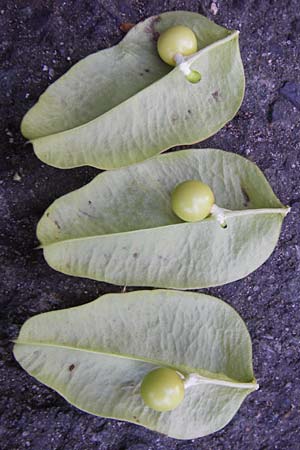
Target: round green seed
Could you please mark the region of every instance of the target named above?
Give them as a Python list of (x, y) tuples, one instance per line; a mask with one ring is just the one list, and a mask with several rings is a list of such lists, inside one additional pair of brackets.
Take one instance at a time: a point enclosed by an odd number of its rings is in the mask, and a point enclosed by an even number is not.
[(172, 66), (176, 65), (174, 58), (175, 55), (178, 54), (185, 56), (191, 55), (197, 51), (197, 39), (193, 31), (187, 27), (179, 25), (170, 28), (165, 31), (160, 35), (157, 43), (157, 47), (159, 55), (163, 61)]
[(213, 192), (208, 185), (198, 180), (188, 180), (176, 186), (171, 196), (171, 203), (173, 212), (181, 219), (187, 222), (194, 222), (202, 220), (208, 216), (215, 201)]
[(176, 371), (168, 368), (159, 368), (148, 373), (144, 378), (141, 385), (141, 395), (146, 405), (154, 410), (163, 412), (164, 411), (169, 411), (174, 409), (183, 401), (184, 395), (184, 385), (183, 381)]

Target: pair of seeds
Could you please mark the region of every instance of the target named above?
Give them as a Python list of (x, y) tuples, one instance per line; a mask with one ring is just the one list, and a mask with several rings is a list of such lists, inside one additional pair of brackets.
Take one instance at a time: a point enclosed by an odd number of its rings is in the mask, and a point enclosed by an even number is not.
[[(169, 411), (174, 409), (183, 401), (184, 395), (184, 382), (182, 377), (174, 370), (167, 368), (159, 368), (150, 372), (145, 376), (141, 385), (141, 395), (146, 405), (151, 408), (157, 411)], [(197, 180), (188, 180), (176, 186), (171, 197), (172, 208), (175, 214), (186, 222), (194, 222), (202, 220), (208, 216), (214, 203), (214, 197), (213, 193), (208, 185)]]
[[(172, 194), (172, 208), (175, 214), (184, 221), (191, 222), (202, 220), (208, 216), (214, 203), (214, 196), (209, 186), (197, 180), (189, 180), (182, 183), (176, 187)], [(160, 35), (157, 44), (157, 48), (159, 55), (163, 61), (173, 66), (177, 65), (176, 58), (188, 56), (194, 53), (198, 50), (197, 39), (193, 31), (187, 27), (179, 25), (168, 29)]]
[[(169, 411), (174, 409), (184, 400), (184, 382), (182, 377), (174, 370), (167, 368), (158, 368), (148, 373), (144, 378), (141, 385), (141, 395), (146, 405), (151, 408), (157, 411)], [(198, 180), (188, 180), (176, 186), (171, 195), (171, 203), (173, 212), (180, 218), (187, 222), (194, 222), (202, 220), (208, 216), (214, 203), (214, 194), (208, 185)], [(158, 52), (162, 60), (170, 65), (175, 66), (177, 56), (187, 56), (197, 52), (197, 40), (193, 31), (181, 25), (170, 28), (160, 35), (157, 45)]]

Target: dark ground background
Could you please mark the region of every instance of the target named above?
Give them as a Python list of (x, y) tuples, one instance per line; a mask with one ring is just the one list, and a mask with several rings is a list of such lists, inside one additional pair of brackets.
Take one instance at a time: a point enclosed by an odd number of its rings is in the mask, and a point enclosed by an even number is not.
[[(300, 0), (219, 0), (213, 9), (210, 0), (151, 0), (109, 0), (25, 1), (0, 0), (0, 222), (1, 310), (0, 397), (0, 450), (26, 449), (45, 450), (71, 449), (128, 450), (213, 450), (300, 449), (300, 336), (299, 283), (300, 267), (299, 217), (300, 201), (299, 173), (300, 133)], [(20, 119), (47, 86), (66, 71), (69, 67), (87, 54), (117, 43), (124, 36), (119, 27), (122, 22), (136, 22), (148, 16), (175, 9), (185, 9), (202, 13), (224, 26), (241, 30), (241, 49), (246, 72), (247, 86), (244, 104), (235, 119), (216, 135), (200, 145), (225, 148), (246, 156), (262, 168), (280, 199), (293, 207), (285, 221), (279, 244), (270, 259), (258, 270), (243, 280), (208, 291), (223, 298), (236, 308), (247, 323), (253, 339), (254, 367), (261, 389), (247, 399), (233, 420), (225, 429), (205, 438), (186, 442), (173, 440), (130, 424), (90, 416), (71, 407), (61, 397), (26, 374), (13, 359), (11, 342), (26, 319), (37, 313), (82, 304), (108, 291), (119, 291), (119, 287), (68, 277), (53, 271), (46, 264), (40, 252), (34, 250), (36, 224), (46, 207), (56, 198), (88, 182), (97, 171), (89, 168), (61, 171), (44, 165), (34, 155), (31, 147), (25, 144), (19, 130)]]

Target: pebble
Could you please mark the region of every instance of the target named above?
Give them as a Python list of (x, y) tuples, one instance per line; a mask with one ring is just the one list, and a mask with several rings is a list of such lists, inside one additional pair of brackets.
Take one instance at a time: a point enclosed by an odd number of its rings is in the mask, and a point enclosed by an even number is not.
[(21, 181), (21, 177), (18, 172), (16, 172), (13, 177), (13, 180), (19, 182)]
[(213, 1), (210, 6), (210, 12), (215, 16), (218, 12), (219, 9), (217, 3)]

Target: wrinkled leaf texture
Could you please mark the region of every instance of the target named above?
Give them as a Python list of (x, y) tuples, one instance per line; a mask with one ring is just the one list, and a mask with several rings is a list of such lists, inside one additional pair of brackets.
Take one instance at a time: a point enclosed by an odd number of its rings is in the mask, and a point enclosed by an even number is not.
[[(149, 18), (132, 28), (118, 45), (91, 55), (78, 63), (46, 90), (37, 103), (24, 117), (21, 128), (23, 135), (32, 141), (36, 155), (46, 163), (62, 169), (86, 165), (107, 169), (116, 168), (145, 160), (175, 145), (192, 143), (203, 140), (215, 133), (237, 113), (244, 95), (244, 73), (239, 51), (238, 32), (228, 30), (215, 24), (199, 14), (177, 10)], [(168, 66), (159, 57), (155, 45), (158, 34), (176, 24), (186, 25), (191, 28), (197, 36), (199, 52), (191, 57), (191, 69), (201, 72), (202, 80), (196, 84), (190, 83), (179, 69)]]
[[(50, 206), (38, 224), (37, 234), (43, 248), (45, 258), (51, 267), (67, 274), (128, 286), (148, 286), (187, 289), (220, 285), (242, 278), (260, 266), (271, 254), (277, 242), (284, 216), (288, 211), (276, 197), (264, 176), (255, 164), (238, 155), (214, 149), (190, 149), (159, 156), (138, 164), (98, 175), (95, 179), (84, 187), (60, 198)], [(211, 216), (201, 222), (184, 223), (172, 213), (170, 197), (172, 191), (177, 184), (188, 179), (200, 179), (212, 188), (218, 206), (231, 210), (226, 219), (227, 228), (222, 228), (215, 217)]]
[[(219, 299), (202, 294), (155, 290), (123, 294), (108, 294), (86, 305), (65, 310), (42, 314), (30, 319), (23, 325), (14, 349), (16, 359), (26, 371), (40, 381), (54, 389), (75, 406), (92, 414), (133, 422), (179, 439), (192, 439), (211, 433), (225, 426), (231, 419), (247, 395), (258, 387), (253, 376), (251, 341), (244, 322), (234, 310)], [(192, 374), (202, 377), (200, 383), (186, 389), (184, 401), (173, 411), (161, 413), (146, 407), (140, 395), (140, 382), (149, 371), (162, 365), (179, 371), (186, 377)]]

